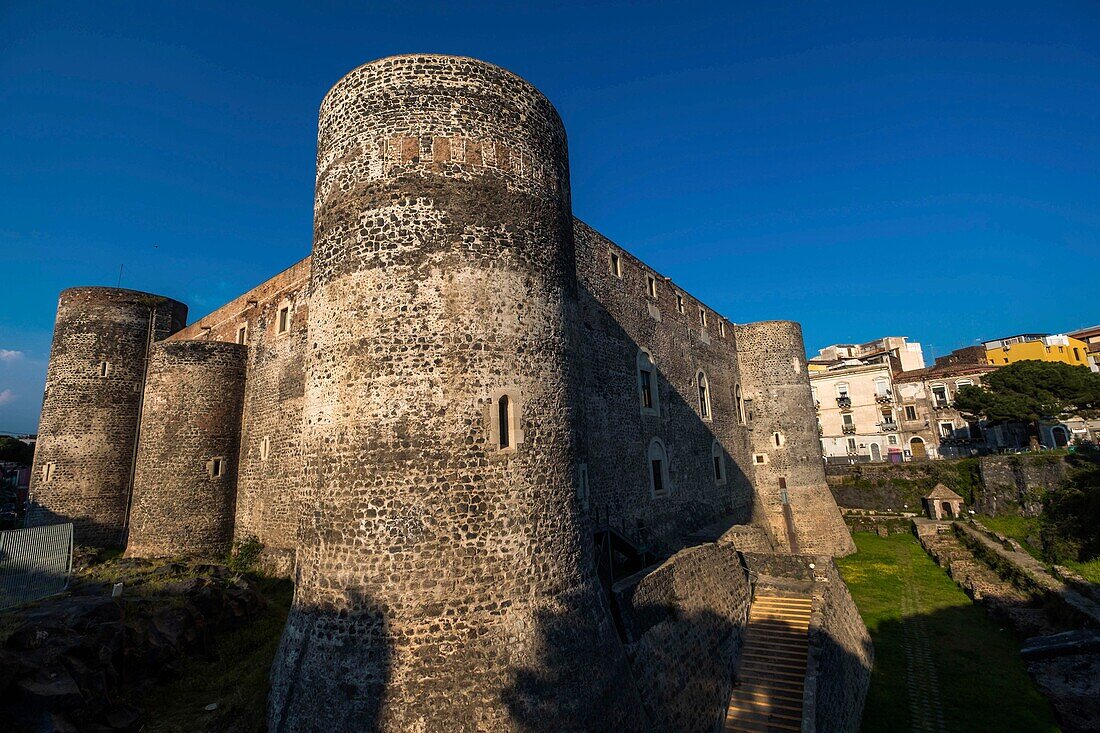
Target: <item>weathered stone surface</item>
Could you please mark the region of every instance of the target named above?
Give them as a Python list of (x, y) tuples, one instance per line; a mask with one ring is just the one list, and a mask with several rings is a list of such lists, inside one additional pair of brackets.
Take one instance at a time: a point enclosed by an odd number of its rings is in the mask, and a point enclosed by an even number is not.
[(134, 451), (147, 355), (152, 344), (182, 328), (186, 320), (187, 306), (163, 297), (129, 290), (95, 287), (66, 289), (60, 296), (31, 480), (28, 522), (30, 526), (73, 521), (76, 543), (97, 546), (122, 546), (125, 529)]

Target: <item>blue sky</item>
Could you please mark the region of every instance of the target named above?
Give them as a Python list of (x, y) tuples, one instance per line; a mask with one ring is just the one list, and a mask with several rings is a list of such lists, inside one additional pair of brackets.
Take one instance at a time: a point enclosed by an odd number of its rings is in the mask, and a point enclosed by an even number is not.
[(471, 55), (507, 67), (537, 85), (558, 107), (570, 136), (574, 212), (736, 322), (783, 317), (802, 321), (810, 351), (830, 343), (904, 334), (925, 344), (927, 357), (1010, 332), (1065, 330), (1100, 322), (1096, 288), (1100, 251), (1100, 5), (1094, 2), (750, 3), (346, 3), (61, 3), (0, 1), (0, 427), (0, 432), (35, 430), (57, 293), (72, 285), (115, 285), (123, 263), (122, 285), (185, 300), (194, 319), (309, 253), (317, 107), (325, 91), (350, 68), (383, 55), (422, 51)]

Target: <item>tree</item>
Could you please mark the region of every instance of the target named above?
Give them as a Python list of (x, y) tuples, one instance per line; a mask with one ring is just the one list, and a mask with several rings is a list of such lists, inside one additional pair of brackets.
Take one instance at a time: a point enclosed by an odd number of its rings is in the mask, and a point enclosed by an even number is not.
[(0, 461), (8, 461), (25, 465), (31, 465), (33, 458), (34, 448), (30, 445), (9, 436), (0, 436)]
[(1091, 416), (1100, 412), (1100, 375), (1082, 366), (1072, 366), (1059, 362), (1025, 360), (1008, 365), (988, 374), (984, 379), (981, 387), (969, 386), (959, 389), (955, 406), (962, 412), (984, 418), (990, 423), (1021, 422), (1036, 424), (1040, 418), (1068, 415)]

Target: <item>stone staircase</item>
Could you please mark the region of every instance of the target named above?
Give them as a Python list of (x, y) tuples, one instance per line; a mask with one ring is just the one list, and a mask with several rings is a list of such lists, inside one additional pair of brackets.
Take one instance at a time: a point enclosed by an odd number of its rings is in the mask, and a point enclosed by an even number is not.
[(808, 628), (811, 614), (812, 598), (808, 595), (758, 590), (751, 606), (740, 663), (723, 730), (725, 733), (742, 732), (764, 733), (802, 731), (803, 692), (808, 652)]

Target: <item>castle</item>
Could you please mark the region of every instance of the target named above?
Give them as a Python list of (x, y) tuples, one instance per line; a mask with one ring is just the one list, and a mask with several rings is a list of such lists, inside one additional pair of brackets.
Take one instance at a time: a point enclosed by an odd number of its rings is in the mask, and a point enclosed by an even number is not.
[[(60, 297), (31, 490), (31, 522), (73, 521), (78, 544), (123, 546), (134, 556), (223, 554), (235, 539), (259, 538), (269, 567), (295, 577), (295, 601), (272, 673), (270, 730), (361, 730), (368, 719), (386, 731), (535, 730), (516, 720), (554, 720), (574, 708), (582, 730), (655, 730), (652, 696), (641, 700), (637, 651), (624, 650), (624, 622), (610, 612), (609, 592), (625, 573), (680, 554), (710, 532), (749, 552), (823, 556), (849, 553), (854, 547), (826, 485), (800, 327), (787, 320), (740, 324), (729, 321), (572, 215), (565, 130), (554, 107), (530, 84), (503, 69), (468, 58), (415, 55), (382, 59), (352, 70), (324, 97), (320, 111), (312, 255), (189, 326), (182, 303), (135, 291), (95, 287), (67, 289)], [(540, 685), (554, 687), (555, 708), (539, 710)]]

